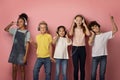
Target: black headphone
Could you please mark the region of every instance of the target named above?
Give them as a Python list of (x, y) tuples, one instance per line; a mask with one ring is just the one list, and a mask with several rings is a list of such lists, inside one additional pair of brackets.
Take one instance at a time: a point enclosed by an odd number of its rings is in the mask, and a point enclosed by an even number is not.
[(56, 33), (59, 35), (59, 33), (58, 33), (60, 28), (63, 28), (65, 32), (65, 36), (67, 33), (65, 26), (59, 26), (57, 29)]
[(38, 31), (40, 31), (40, 25), (42, 24), (46, 25), (46, 29), (48, 32), (48, 27), (47, 23), (43, 21), (44, 22), (40, 22), (38, 26)]

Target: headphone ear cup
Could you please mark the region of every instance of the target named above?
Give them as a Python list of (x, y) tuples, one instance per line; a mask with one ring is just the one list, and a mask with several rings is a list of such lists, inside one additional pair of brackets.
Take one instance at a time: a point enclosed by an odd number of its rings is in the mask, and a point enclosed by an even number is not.
[(46, 26), (46, 30), (48, 31), (48, 26)]
[(27, 26), (27, 22), (25, 20), (25, 26)]
[(40, 31), (40, 27), (38, 27), (38, 31)]

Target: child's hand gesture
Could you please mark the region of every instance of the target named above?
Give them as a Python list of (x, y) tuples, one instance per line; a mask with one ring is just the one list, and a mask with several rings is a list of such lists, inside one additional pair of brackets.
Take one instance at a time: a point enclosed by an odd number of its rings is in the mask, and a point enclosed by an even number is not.
[(8, 25), (12, 26), (17, 23), (13, 21)]
[(95, 36), (95, 32), (91, 31), (90, 31), (92, 36)]
[(54, 58), (50, 58), (51, 62), (55, 62), (54, 63), (56, 62)]
[(27, 59), (26, 61), (26, 56), (24, 56), (23, 59), (23, 63), (26, 63)]

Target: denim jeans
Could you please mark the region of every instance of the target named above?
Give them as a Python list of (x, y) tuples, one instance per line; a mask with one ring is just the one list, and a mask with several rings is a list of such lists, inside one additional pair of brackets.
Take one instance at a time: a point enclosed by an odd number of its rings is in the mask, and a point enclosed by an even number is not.
[(99, 74), (100, 80), (105, 80), (105, 76), (106, 68), (107, 60), (107, 56), (100, 56), (98, 57), (93, 57), (92, 60), (92, 67), (91, 80), (96, 80), (96, 76), (98, 64), (100, 64), (100, 67), (99, 70), (100, 68), (99, 72), (100, 70)]
[(61, 65), (62, 69), (63, 80), (67, 80), (66, 69), (67, 71), (67, 61), (69, 60), (65, 59), (56, 59), (56, 71), (55, 80), (59, 80), (60, 71), (60, 67)]
[(86, 51), (85, 46), (78, 46), (80, 47), (73, 46), (72, 49), (72, 55), (73, 53), (72, 57), (73, 61), (74, 73), (74, 80), (78, 80), (78, 76), (79, 68), (80, 66), (80, 80), (85, 80), (85, 67), (86, 55)]
[(34, 68), (33, 73), (33, 80), (40, 80), (39, 77), (39, 72), (42, 65), (44, 65), (45, 70), (46, 78), (45, 80), (50, 80), (51, 73), (50, 69), (51, 71), (51, 63), (50, 58), (37, 58)]

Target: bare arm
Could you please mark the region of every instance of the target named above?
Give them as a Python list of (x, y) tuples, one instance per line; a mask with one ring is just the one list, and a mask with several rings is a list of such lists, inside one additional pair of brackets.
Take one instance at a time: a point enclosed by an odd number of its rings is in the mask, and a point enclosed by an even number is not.
[(55, 36), (52, 42), (54, 44), (56, 44), (57, 40), (58, 42), (59, 36), (57, 36), (59, 35)]
[(66, 35), (67, 43), (70, 43), (70, 40), (67, 34)]
[(7, 32), (8, 32), (10, 27), (15, 24), (14, 23), (13, 20), (8, 26), (3, 29)]
[(37, 43), (32, 41), (29, 42), (33, 45), (33, 46), (36, 50), (37, 48)]
[(115, 17), (111, 16), (111, 21), (113, 26), (112, 29), (113, 27), (112, 31), (112, 35), (114, 35), (118, 30), (118, 28), (114, 20), (114, 18)]
[(26, 50), (24, 58), (24, 64), (26, 61), (27, 57), (29, 48), (30, 42), (27, 42), (26, 46)]
[(82, 20), (83, 24), (84, 28), (85, 26), (85, 34), (88, 36), (90, 36), (90, 32), (83, 18), (83, 22)]
[(89, 46), (92, 46), (94, 41), (95, 35), (95, 34), (92, 30), (91, 32), (91, 36), (89, 38), (88, 42)]
[(53, 56), (53, 53), (52, 42), (49, 47), (50, 53), (50, 60), (53, 62), (55, 62), (55, 59), (51, 56)]
[(74, 32), (74, 22), (73, 20), (69, 33), (70, 36), (73, 36)]

